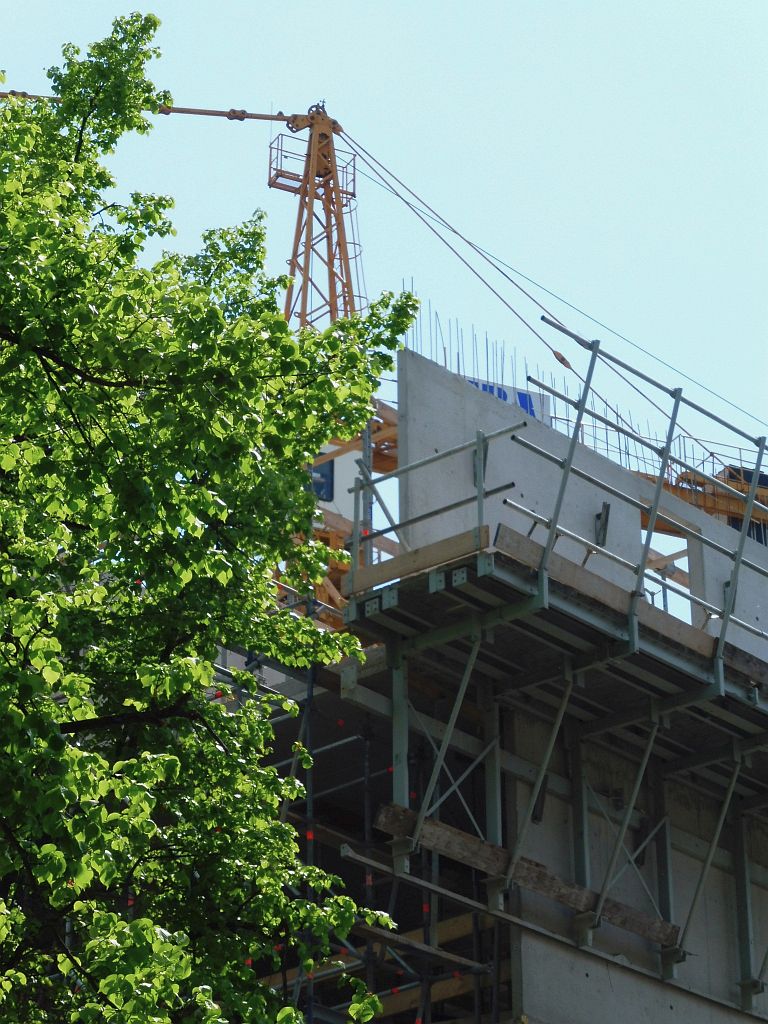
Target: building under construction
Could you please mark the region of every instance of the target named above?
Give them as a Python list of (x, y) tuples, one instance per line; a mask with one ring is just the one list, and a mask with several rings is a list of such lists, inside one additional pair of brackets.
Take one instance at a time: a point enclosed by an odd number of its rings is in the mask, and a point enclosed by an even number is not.
[[(764, 485), (760, 467), (765, 440), (739, 437), (743, 452), (752, 444), (753, 462), (711, 473), (675, 455), (679, 423), (692, 408), (681, 392), (643, 379), (670, 407), (666, 441), (650, 442), (618, 422), (600, 426), (647, 449), (657, 473), (638, 473), (582, 443), (601, 416), (589, 401), (595, 368), (616, 359), (594, 342), (585, 344), (585, 384), (572, 406), (571, 433), (556, 430), (530, 412), (407, 350), (399, 361), (398, 469), (377, 475), (364, 466), (352, 486), (351, 565), (343, 580), (345, 626), (360, 636), (368, 661), (327, 668), (291, 688), (304, 707), (303, 738), (315, 755), (306, 798), (287, 812), (308, 840), (308, 856), (341, 877), (359, 902), (390, 911), (400, 926), (395, 936), (362, 925), (338, 948), (338, 962), (317, 969), (312, 978), (292, 971), (295, 999), (319, 1020), (343, 1020), (335, 980), (342, 969), (362, 975), (383, 1000), (384, 1019), (394, 1021), (527, 1021), (543, 1024), (671, 1019), (725, 1021), (767, 1013), (762, 981), (768, 962), (768, 735), (764, 690), (768, 677)], [(381, 529), (364, 529), (366, 497), (373, 493), (384, 511)], [(296, 722), (275, 723), (287, 771)], [(665, 557), (657, 549), (672, 537), (677, 551)], [(280, 674), (264, 665), (260, 670), (273, 685)], [(385, 495), (397, 480), (397, 505)]]
[[(283, 809), (303, 837), (305, 858), (338, 875), (360, 904), (389, 911), (399, 927), (392, 933), (361, 923), (339, 942), (334, 959), (308, 974), (296, 964), (268, 981), (289, 989), (308, 1019), (339, 1024), (348, 1018), (336, 984), (343, 971), (364, 978), (392, 1024), (609, 1024), (682, 1020), (719, 1024), (768, 1015), (768, 479), (763, 464), (765, 443), (691, 402), (673, 380), (657, 381), (549, 319), (551, 336), (569, 335), (579, 380), (577, 396), (535, 379), (519, 389), (501, 375), (456, 373), (410, 350), (399, 355), (397, 411), (382, 402), (360, 442), (332, 445), (317, 460), (314, 476), (324, 513), (317, 534), (351, 553), (311, 596), (281, 592), (283, 605), (358, 635), (367, 658), (295, 676), (254, 654), (222, 652), (221, 675), (241, 666), (300, 704), (299, 735), (315, 762), (304, 774), (292, 752), (298, 721), (289, 715), (274, 718), (276, 766), (304, 777), (306, 797)], [(160, 111), (285, 122), (292, 132), (310, 131), (306, 151), (282, 136), (272, 145), (269, 182), (299, 197), (285, 315), (305, 327), (359, 310), (355, 249), (348, 230), (355, 194), (353, 155), (371, 156), (346, 136), (353, 153), (341, 158), (333, 143), (343, 129), (318, 105), (301, 117), (167, 107)], [(595, 382), (603, 371), (614, 370), (650, 403), (661, 437), (644, 435), (600, 395)], [(687, 433), (688, 416), (720, 437), (721, 454)]]
[[(399, 927), (393, 935), (361, 923), (310, 977), (297, 966), (271, 983), (288, 986), (309, 1019), (338, 1023), (345, 1018), (336, 982), (343, 971), (365, 978), (392, 1024), (527, 1022), (531, 1024), (643, 1024), (665, 1020), (727, 1022), (768, 1015), (764, 986), (768, 965), (768, 476), (762, 469), (765, 439), (753, 437), (690, 401), (673, 380), (657, 381), (549, 319), (552, 340), (568, 335), (579, 383), (577, 395), (531, 378), (519, 389), (501, 374), (456, 372), (408, 349), (399, 356), (397, 410), (383, 403), (360, 442), (331, 445), (315, 465), (315, 482), (324, 512), (318, 535), (352, 553), (349, 568), (334, 567), (313, 597), (284, 593), (285, 603), (359, 636), (367, 658), (294, 677), (254, 656), (246, 661), (265, 683), (298, 699), (300, 737), (315, 759), (305, 778), (306, 798), (284, 809), (305, 839), (305, 857), (340, 876), (356, 901), (391, 913)], [(344, 224), (354, 196), (354, 163), (337, 158), (332, 142), (341, 129), (314, 107), (307, 153), (292, 171), (285, 143), (273, 143), (270, 182), (300, 196), (286, 315), (308, 325), (357, 309)], [(597, 381), (610, 370), (650, 406), (660, 437), (641, 432), (598, 391)], [(296, 719), (275, 719), (279, 770), (296, 772)], [(720, 449), (694, 439), (688, 419), (720, 438)]]

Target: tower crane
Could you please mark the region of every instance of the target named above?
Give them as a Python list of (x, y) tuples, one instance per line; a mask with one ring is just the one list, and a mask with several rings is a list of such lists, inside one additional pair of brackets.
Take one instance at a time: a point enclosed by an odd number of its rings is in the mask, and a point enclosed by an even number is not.
[[(278, 135), (270, 144), (269, 186), (298, 195), (299, 203), (289, 268), (292, 281), (285, 298), (284, 313), (300, 327), (320, 324), (326, 317), (330, 322), (354, 314), (359, 306), (353, 288), (350, 252), (344, 214), (355, 197), (355, 167), (352, 153), (340, 160), (333, 139), (343, 132), (340, 123), (327, 113), (323, 102), (312, 105), (306, 114), (258, 113), (232, 108), (228, 110), (161, 105), (159, 113), (165, 115), (177, 114), (225, 118), (231, 121), (262, 121), (283, 123), (292, 135), (309, 130), (306, 151), (300, 152), (289, 144), (292, 136)], [(12, 97), (57, 102), (57, 98), (11, 90), (0, 92), (0, 98)]]
[(222, 117), (236, 121), (256, 120), (283, 123), (293, 136), (308, 129), (307, 146), (303, 151), (291, 144), (291, 136), (279, 135), (270, 143), (269, 186), (298, 196), (298, 210), (289, 265), (290, 284), (285, 298), (284, 313), (287, 320), (292, 320), (300, 327), (317, 325), (327, 318), (329, 322), (355, 314), (358, 305), (353, 287), (350, 248), (344, 214), (356, 196), (354, 155), (339, 158), (334, 139), (344, 133), (341, 124), (327, 113), (324, 103), (319, 102), (310, 107), (306, 114), (256, 113), (236, 109), (218, 110), (172, 106), (161, 106), (159, 112), (164, 115), (177, 114)]
[[(311, 106), (305, 114), (263, 113), (234, 108), (220, 109), (162, 105), (157, 112), (162, 115), (184, 115), (220, 118), (238, 122), (257, 121), (284, 124), (290, 134), (279, 134), (270, 142), (268, 185), (298, 196), (298, 207), (288, 268), (291, 281), (284, 300), (284, 317), (297, 328), (320, 327), (359, 312), (366, 299), (353, 285), (353, 268), (360, 246), (348, 231), (345, 215), (351, 214), (356, 196), (355, 156), (338, 151), (334, 140), (344, 134), (340, 123), (328, 114), (322, 101)], [(397, 467), (397, 416), (395, 410), (376, 398), (374, 414), (365, 433), (349, 442), (333, 439), (316, 461), (319, 466), (349, 452), (362, 449), (369, 466), (383, 472)], [(318, 525), (318, 534), (332, 548), (342, 548), (352, 526), (344, 516), (328, 511), (326, 523)], [(326, 592), (320, 597), (339, 610), (344, 603), (332, 579), (326, 579)], [(0, 99), (11, 97), (58, 102), (57, 97), (12, 90), (0, 92)], [(295, 136), (308, 131), (305, 148)], [(383, 537), (379, 547), (388, 547)]]

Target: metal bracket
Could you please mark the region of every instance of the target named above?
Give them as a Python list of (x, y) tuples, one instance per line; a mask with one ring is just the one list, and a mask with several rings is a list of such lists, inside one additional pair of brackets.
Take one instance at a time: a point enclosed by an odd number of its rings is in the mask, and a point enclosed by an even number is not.
[(735, 607), (737, 592), (736, 580), (729, 579), (724, 581), (722, 585), (723, 599), (723, 608), (727, 609)]
[(428, 591), (430, 594), (437, 593), (444, 591), (447, 585), (446, 580), (446, 572), (439, 570), (430, 570), (428, 577)]
[(381, 609), (384, 611), (397, 607), (399, 603), (399, 593), (397, 587), (389, 587), (381, 593)]
[(600, 925), (592, 911), (587, 911), (574, 916), (573, 920), (576, 943), (580, 947), (592, 947), (593, 931)]
[(485, 478), (485, 473), (487, 466), (489, 442), (486, 437), (482, 442), (482, 473), (478, 473), (478, 454), (477, 450), (473, 451), (473, 482), (475, 487), (482, 486)]
[(765, 993), (765, 982), (764, 982), (757, 978), (752, 978), (745, 981), (739, 982), (739, 986), (743, 993), (751, 995), (759, 995)]
[(485, 576), (493, 574), (494, 570), (494, 554), (487, 552), (480, 552), (477, 556), (477, 576)]
[(454, 589), (465, 585), (468, 581), (468, 571), (467, 567), (459, 567), (461, 568), (454, 569), (451, 574), (451, 585)]
[(451, 588), (458, 588), (465, 585), (468, 581), (469, 577), (468, 575), (469, 571), (467, 567), (460, 567), (449, 572), (442, 570), (430, 570), (428, 578), (428, 593), (438, 593)]
[(609, 516), (611, 507), (609, 502), (605, 501), (602, 504), (602, 508), (601, 512), (595, 515), (595, 541), (598, 546), (602, 547), (606, 547)]
[(393, 868), (395, 875), (410, 874), (410, 866), (409, 855), (413, 850), (415, 845), (413, 841), (410, 837), (399, 837), (389, 841), (388, 845), (390, 846), (392, 853)]
[(348, 603), (343, 610), (343, 621), (346, 626), (356, 621), (358, 617), (358, 611), (357, 600), (353, 597), (349, 599)]
[(491, 911), (504, 909), (504, 895), (506, 882), (503, 876), (492, 876), (484, 879), (486, 890), (488, 907)]
[(340, 676), (340, 695), (342, 699), (351, 697), (357, 688), (358, 682), (359, 662), (352, 660), (342, 665)]
[(675, 967), (687, 959), (687, 953), (678, 945), (663, 947), (660, 952), (660, 957), (662, 972), (662, 978), (665, 980), (672, 980), (675, 976)]

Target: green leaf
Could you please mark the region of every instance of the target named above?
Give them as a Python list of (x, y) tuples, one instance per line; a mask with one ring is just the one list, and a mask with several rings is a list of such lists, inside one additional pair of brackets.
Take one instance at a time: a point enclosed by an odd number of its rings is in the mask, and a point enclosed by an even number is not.
[[(326, 962), (333, 933), (345, 934), (364, 911), (339, 892), (339, 880), (300, 861), (297, 832), (280, 817), (281, 806), (303, 793), (298, 779), (280, 779), (271, 747), (275, 694), (260, 695), (252, 673), (232, 670), (231, 686), (219, 689), (222, 646), (298, 668), (361, 654), (354, 637), (326, 630), (280, 603), (276, 579), (303, 594), (337, 556), (311, 538), (315, 506), (306, 465), (331, 437), (353, 437), (367, 421), (375, 382), (414, 310), (409, 296), (372, 303), (370, 314), (317, 331), (292, 332), (281, 311), (287, 280), (266, 275), (264, 218), (258, 214), (239, 226), (207, 231), (194, 254), (158, 253), (172, 231), (169, 197), (140, 194), (112, 177), (113, 152), (126, 134), (150, 132), (150, 113), (171, 99), (149, 79), (157, 19), (131, 13), (114, 21), (110, 34), (81, 51), (70, 44), (49, 74), (56, 101), (0, 100), (0, 326), (3, 396), (0, 412), (0, 594), (3, 608), (0, 743), (6, 835), (0, 849), (0, 939), (13, 967), (0, 976), (1, 1020), (28, 1024), (158, 1024), (176, 1017), (217, 1024), (251, 1020), (299, 1024), (301, 1014), (258, 980), (271, 964)], [(373, 998), (355, 990), (355, 1019), (368, 1020)], [(299, 705), (277, 698), (292, 715)]]

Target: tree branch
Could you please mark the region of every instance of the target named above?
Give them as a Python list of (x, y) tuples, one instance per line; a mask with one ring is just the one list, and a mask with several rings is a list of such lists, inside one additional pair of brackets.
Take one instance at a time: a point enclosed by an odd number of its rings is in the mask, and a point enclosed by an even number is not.
[(175, 702), (164, 708), (151, 708), (143, 711), (135, 710), (112, 715), (72, 721), (59, 724), (60, 732), (67, 734), (76, 734), (107, 730), (120, 727), (129, 724), (162, 724), (167, 718), (182, 718), (193, 721), (197, 716), (195, 712), (183, 709), (190, 695), (185, 694)]

